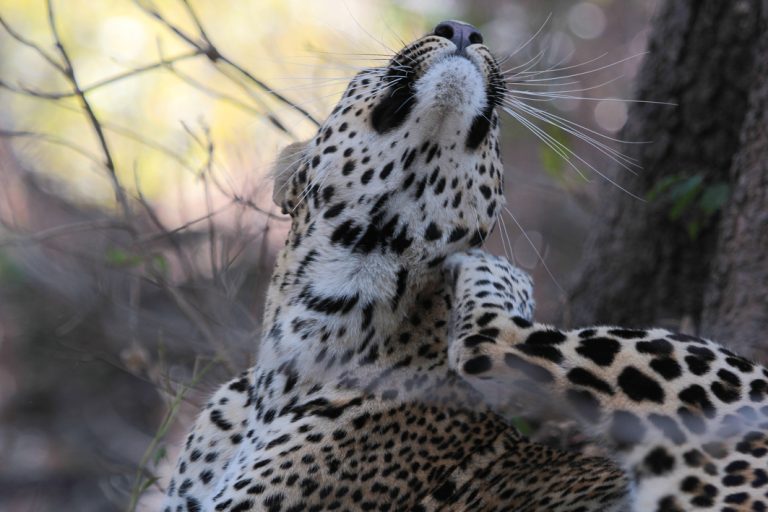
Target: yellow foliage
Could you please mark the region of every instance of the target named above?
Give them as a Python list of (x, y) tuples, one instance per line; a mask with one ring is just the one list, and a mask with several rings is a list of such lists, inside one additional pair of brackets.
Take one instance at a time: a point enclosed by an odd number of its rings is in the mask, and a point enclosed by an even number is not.
[[(54, 0), (55, 16), (61, 39), (72, 60), (77, 79), (104, 128), (121, 183), (134, 194), (139, 187), (148, 198), (194, 186), (207, 160), (207, 131), (215, 145), (213, 169), (221, 181), (236, 189), (246, 183), (258, 183), (281, 145), (309, 136), (315, 129), (313, 124), (231, 67), (198, 54), (99, 86), (103, 81), (140, 68), (189, 54), (195, 48), (140, 8), (156, 9), (164, 18), (198, 41), (199, 30), (181, 0)], [(361, 67), (382, 64), (392, 50), (426, 30), (424, 17), (388, 2), (339, 0), (199, 0), (191, 3), (208, 36), (221, 53), (321, 120), (342, 91), (347, 80)], [(56, 100), (37, 98), (0, 88), (0, 128), (45, 134), (45, 138), (16, 137), (12, 146), (30, 168), (55, 178), (76, 200), (111, 205), (114, 197), (95, 134), (75, 96)], [(45, 60), (0, 29), (0, 80), (10, 87), (46, 93), (72, 93), (67, 81)], [(59, 61), (49, 23), (45, 0), (0, 0), (0, 14), (10, 26)], [(281, 133), (266, 117), (271, 113), (290, 133)]]

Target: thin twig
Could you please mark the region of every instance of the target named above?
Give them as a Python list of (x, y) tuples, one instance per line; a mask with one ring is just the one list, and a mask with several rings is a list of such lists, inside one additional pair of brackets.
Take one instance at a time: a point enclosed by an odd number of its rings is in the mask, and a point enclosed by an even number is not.
[[(230, 74), (231, 73), (224, 68), (218, 66), (214, 68), (224, 76), (241, 89), (265, 111), (260, 114), (267, 117), (271, 124), (281, 131), (292, 137), (295, 140), (299, 140), (292, 131), (282, 123), (274, 112), (270, 111), (269, 107), (253, 91), (238, 79)], [(290, 109), (299, 107), (300, 103), (293, 102), (286, 108)]]
[[(202, 55), (201, 50), (193, 50), (173, 57), (163, 58), (156, 62), (135, 68), (98, 81), (81, 88), (82, 93), (87, 94), (103, 87), (161, 68), (171, 66), (179, 62), (185, 61)], [(25, 94), (43, 99), (58, 100), (77, 96), (77, 92), (73, 91), (51, 92), (39, 91), (22, 86), (15, 87), (0, 80), (0, 87), (7, 89), (13, 92)], [(65, 72), (65, 68), (59, 71)]]
[[(208, 177), (212, 172), (212, 165), (214, 160), (215, 146), (211, 138), (209, 130), (207, 126), (202, 126), (203, 132), (206, 138), (205, 142), (206, 160), (200, 171), (200, 176), (202, 180), (204, 188), (205, 200), (207, 211), (211, 212), (213, 208)], [(214, 283), (220, 283), (218, 267), (217, 245), (218, 241), (215, 224), (212, 217), (209, 216), (207, 223), (208, 225), (208, 230), (211, 273)]]
[[(162, 232), (146, 235), (137, 239), (140, 243), (145, 243), (150, 244), (166, 238), (170, 240), (177, 234), (188, 229), (194, 225), (206, 221), (211, 217), (216, 216), (232, 206), (236, 202), (233, 201), (217, 209), (183, 224), (172, 229), (168, 229), (161, 223), (159, 219), (152, 216), (150, 216), (153, 221), (161, 230)], [(146, 200), (140, 199), (140, 202)]]
[[(156, 142), (148, 139), (131, 129), (108, 121), (100, 121), (102, 128), (135, 141), (145, 146), (158, 151), (173, 159), (187, 170), (197, 172), (182, 156), (171, 149)], [(78, 153), (99, 165), (104, 164), (99, 156), (72, 142), (49, 134), (20, 130), (0, 130), (0, 138), (32, 138), (41, 140), (51, 144), (62, 146)], [(277, 221), (286, 222), (289, 218), (264, 209), (251, 200), (231, 191), (226, 190), (212, 172), (211, 182), (219, 192), (234, 203), (241, 205)], [(64, 109), (80, 112), (78, 110), (59, 103), (55, 104)], [(190, 224), (201, 222), (199, 218), (190, 222)]]
[[(252, 114), (260, 116), (269, 114), (260, 111), (233, 96), (223, 93), (203, 84), (192, 77), (180, 71), (171, 65), (166, 68), (170, 72), (185, 83), (209, 96), (222, 100), (246, 111)], [(284, 131), (287, 129), (280, 128)]]
[(57, 226), (26, 235), (19, 235), (10, 239), (0, 239), (0, 247), (17, 246), (35, 244), (59, 237), (96, 230), (114, 230), (131, 231), (130, 225), (110, 219), (100, 219), (95, 220), (68, 224)]
[(222, 62), (233, 68), (264, 92), (286, 105), (297, 111), (316, 126), (320, 127), (320, 123), (307, 111), (281, 94), (243, 67), (222, 54), (220, 50), (212, 43), (194, 10), (186, 0), (181, 0), (190, 16), (197, 27), (199, 34), (197, 38), (188, 34), (165, 18), (157, 9), (140, 0), (134, 0), (135, 4), (143, 11), (165, 26), (185, 42), (200, 51), (214, 64)]
[(64, 147), (73, 151), (101, 166), (103, 163), (99, 155), (97, 155), (78, 145), (72, 142), (54, 135), (40, 132), (35, 132), (24, 130), (6, 130), (0, 129), (0, 138), (6, 138), (10, 139), (17, 138), (26, 138), (37, 139), (52, 144)]
[[(188, 254), (184, 252), (183, 248), (177, 237), (170, 232), (162, 222), (157, 214), (146, 199), (143, 194), (140, 187), (137, 187), (138, 202), (142, 206), (152, 222), (160, 231), (159, 239), (163, 239), (168, 241), (176, 254), (180, 264), (182, 265), (184, 271), (188, 277), (194, 276), (194, 267), (190, 259)], [(149, 245), (149, 243), (141, 243), (145, 240), (137, 240), (141, 246)]]
[(204, 337), (209, 344), (214, 347), (219, 357), (227, 366), (230, 371), (236, 371), (236, 367), (227, 351), (225, 342), (215, 336), (211, 328), (204, 319), (200, 311), (196, 308), (181, 294), (177, 288), (168, 283), (166, 276), (150, 265), (151, 255), (145, 245), (140, 244), (136, 244), (137, 249), (141, 252), (142, 259), (145, 263), (145, 269), (154, 280), (156, 284), (170, 296), (182, 312)]
[(38, 45), (30, 40), (24, 37), (14, 29), (0, 16), (0, 23), (9, 35), (18, 42), (25, 46), (29, 47), (37, 53), (52, 66), (64, 74), (65, 68), (50, 55)]
[(115, 163), (100, 122), (85, 94), (80, 87), (70, 58), (62, 42), (56, 25), (55, 14), (52, 0), (47, 0), (48, 18), (51, 31), (54, 38), (56, 47), (64, 63), (62, 72), (70, 83), (84, 110), (97, 138), (105, 159), (104, 164), (111, 180), (116, 199), (121, 208), (126, 219), (130, 217), (130, 209), (125, 192), (118, 178)]
[(193, 376), (189, 385), (184, 385), (177, 391), (169, 404), (168, 409), (162, 422), (149, 445), (145, 451), (138, 465), (135, 477), (134, 484), (128, 506), (126, 510), (129, 512), (135, 512), (140, 497), (149, 486), (155, 483), (152, 479), (145, 479), (144, 475), (151, 457), (155, 455), (159, 444), (165, 437), (169, 431), (178, 413), (188, 391), (198, 383), (202, 378), (212, 367), (216, 361), (211, 361), (200, 370), (198, 371), (199, 360), (196, 360), (193, 372)]

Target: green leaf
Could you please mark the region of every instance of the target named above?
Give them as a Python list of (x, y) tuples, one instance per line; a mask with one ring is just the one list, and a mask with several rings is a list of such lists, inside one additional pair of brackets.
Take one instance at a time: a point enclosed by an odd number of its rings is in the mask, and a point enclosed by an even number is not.
[(646, 193), (646, 200), (650, 201), (654, 200), (663, 194), (668, 190), (675, 184), (681, 181), (684, 177), (678, 174), (674, 175), (667, 176), (658, 181), (650, 191)]
[[(564, 171), (567, 164), (566, 160), (561, 156), (560, 152), (554, 149), (547, 144), (543, 142), (539, 146), (539, 157), (544, 170), (555, 180), (560, 181), (563, 179)], [(568, 146), (569, 141), (566, 133), (561, 129), (552, 125), (548, 125), (545, 129), (546, 133), (557, 142), (556, 147), (559, 143), (566, 148), (570, 147)], [(567, 153), (567, 150), (562, 149), (563, 152)]]
[(0, 283), (11, 285), (21, 285), (24, 281), (24, 273), (16, 264), (13, 260), (4, 253), (0, 252)]
[(521, 417), (515, 417), (511, 418), (512, 425), (524, 436), (530, 436), (533, 432), (533, 428), (528, 421)]
[(148, 490), (148, 489), (160, 480), (160, 478), (156, 476), (152, 476), (144, 481), (139, 489), (139, 493), (141, 494)]
[(166, 458), (167, 452), (165, 445), (161, 445), (156, 451), (154, 455), (153, 460), (154, 466), (158, 466), (159, 462)]
[(134, 267), (139, 265), (142, 263), (142, 259), (139, 255), (132, 254), (121, 249), (116, 248), (112, 248), (107, 250), (105, 257), (107, 263), (113, 266), (120, 267)]
[(728, 184), (724, 183), (716, 183), (705, 188), (698, 202), (699, 207), (706, 215), (712, 215), (721, 209), (730, 197), (730, 188)]
[(674, 220), (679, 219), (689, 206), (696, 198), (702, 189), (703, 179), (703, 175), (694, 175), (677, 184), (670, 189), (669, 196), (674, 202), (672, 208), (669, 213), (669, 217)]
[(694, 220), (687, 224), (687, 229), (689, 237), (692, 241), (697, 239), (697, 238), (700, 233), (703, 226), (698, 220)]
[(674, 186), (670, 188), (668, 196), (672, 199), (676, 200), (689, 195), (692, 191), (696, 191), (701, 188), (704, 178), (702, 174), (697, 174), (681, 180), (681, 181)]
[(160, 254), (154, 254), (151, 259), (151, 264), (154, 269), (158, 272), (163, 275), (167, 275), (169, 267), (168, 262), (164, 255)]

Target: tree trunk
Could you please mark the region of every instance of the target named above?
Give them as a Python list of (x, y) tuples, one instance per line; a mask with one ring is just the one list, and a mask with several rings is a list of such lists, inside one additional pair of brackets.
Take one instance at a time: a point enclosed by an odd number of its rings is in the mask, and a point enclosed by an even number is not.
[(734, 190), (719, 226), (719, 242), (712, 266), (713, 272), (706, 292), (702, 320), (702, 331), (708, 336), (725, 340), (740, 352), (751, 355), (760, 360), (768, 362), (768, 235), (768, 34), (764, 33), (756, 54), (755, 78), (749, 98), (748, 113), (741, 136), (740, 146), (731, 170), (731, 180)]
[[(632, 326), (664, 325), (678, 328), (684, 323), (720, 334), (713, 326), (721, 325), (719, 316), (729, 314), (744, 301), (755, 303), (758, 292), (768, 293), (768, 285), (736, 295), (743, 276), (740, 269), (749, 262), (761, 269), (757, 251), (743, 261), (731, 258), (748, 238), (755, 251), (765, 247), (765, 233), (750, 232), (742, 223), (765, 222), (765, 168), (758, 166), (766, 145), (765, 111), (747, 113), (752, 109), (765, 109), (765, 70), (762, 75), (753, 72), (760, 38), (766, 39), (763, 12), (767, 10), (762, 0), (666, 0), (654, 22), (647, 55), (638, 76), (637, 99), (677, 104), (673, 106), (644, 103), (633, 104), (623, 138), (651, 143), (626, 147), (626, 153), (643, 166), (636, 176), (623, 171), (616, 179), (619, 185), (647, 201), (633, 197), (613, 186), (602, 191), (605, 203), (587, 246), (581, 270), (570, 294), (570, 313), (573, 324), (614, 323)], [(735, 190), (723, 216), (716, 197)], [(768, 317), (764, 308), (749, 318), (766, 328)], [(749, 98), (755, 77), (764, 96)], [(740, 149), (739, 142), (745, 120), (754, 127), (742, 137), (745, 146)], [(718, 268), (718, 284), (710, 283), (711, 268)], [(703, 320), (704, 313), (716, 316)], [(763, 178), (754, 173), (761, 169)], [(763, 189), (757, 190), (762, 178)]]

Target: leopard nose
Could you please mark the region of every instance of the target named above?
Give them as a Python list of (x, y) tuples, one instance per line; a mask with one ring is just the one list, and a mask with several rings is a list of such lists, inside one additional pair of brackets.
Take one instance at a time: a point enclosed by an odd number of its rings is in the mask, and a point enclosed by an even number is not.
[(440, 22), (434, 29), (433, 34), (451, 41), (456, 45), (457, 51), (462, 52), (468, 46), (472, 44), (479, 44), (483, 43), (483, 38), (478, 29), (471, 25), (460, 21), (451, 21)]

